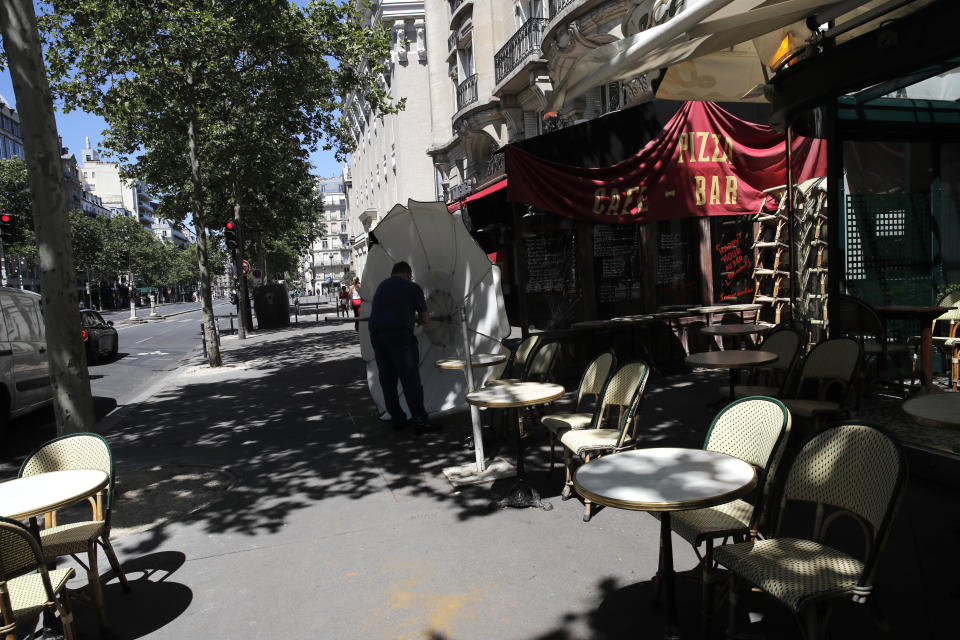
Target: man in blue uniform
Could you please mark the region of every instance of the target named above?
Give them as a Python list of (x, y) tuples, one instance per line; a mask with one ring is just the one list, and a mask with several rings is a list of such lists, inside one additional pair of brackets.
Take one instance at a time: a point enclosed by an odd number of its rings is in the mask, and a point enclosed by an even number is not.
[(374, 294), (369, 322), (369, 329), (379, 374), (379, 380), (386, 408), (396, 429), (402, 429), (409, 423), (399, 401), (397, 382), (401, 384), (414, 426), (418, 432), (430, 430), (427, 413), (424, 407), (423, 390), (419, 374), (419, 349), (414, 333), (415, 317), (422, 323), (428, 322), (429, 318), (422, 288), (413, 281), (410, 264), (401, 261), (395, 264), (389, 278), (380, 283)]

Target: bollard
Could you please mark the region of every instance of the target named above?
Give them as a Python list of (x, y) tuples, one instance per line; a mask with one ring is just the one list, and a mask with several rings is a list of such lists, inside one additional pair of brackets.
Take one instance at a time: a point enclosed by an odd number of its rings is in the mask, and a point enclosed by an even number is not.
[(206, 358), (208, 357), (206, 344), (205, 339), (205, 328), (202, 322), (201, 324), (201, 338), (203, 353), (203, 357)]
[(229, 315), (230, 326), (230, 330), (231, 336), (234, 332), (233, 320), (234, 316), (231, 312)]

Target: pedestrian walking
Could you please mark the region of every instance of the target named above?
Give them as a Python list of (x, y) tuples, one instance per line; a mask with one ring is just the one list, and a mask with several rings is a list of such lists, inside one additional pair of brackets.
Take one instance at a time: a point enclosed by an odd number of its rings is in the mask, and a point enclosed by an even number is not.
[(374, 295), (369, 322), (369, 329), (385, 405), (395, 429), (399, 430), (407, 426), (408, 420), (400, 404), (397, 383), (401, 385), (411, 416), (411, 420), (418, 433), (431, 430), (424, 404), (422, 384), (419, 373), (419, 349), (414, 333), (415, 319), (422, 323), (430, 322), (422, 288), (413, 281), (412, 269), (408, 263), (402, 261), (395, 264), (388, 279), (379, 284)]
[(338, 315), (341, 315), (346, 318), (349, 314), (350, 295), (345, 285), (341, 285), (338, 297)]
[[(359, 317), (360, 313), (360, 309), (362, 302), (362, 298), (360, 288), (360, 280), (358, 277), (354, 277), (349, 291), (354, 317)], [(359, 330), (359, 323), (355, 321), (355, 330)]]

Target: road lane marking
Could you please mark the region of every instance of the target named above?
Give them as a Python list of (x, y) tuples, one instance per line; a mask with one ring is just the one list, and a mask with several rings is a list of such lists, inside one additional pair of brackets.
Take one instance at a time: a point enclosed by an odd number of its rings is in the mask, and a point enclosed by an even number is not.
[(156, 336), (151, 336), (149, 337), (135, 342), (135, 344), (138, 344), (151, 339)]

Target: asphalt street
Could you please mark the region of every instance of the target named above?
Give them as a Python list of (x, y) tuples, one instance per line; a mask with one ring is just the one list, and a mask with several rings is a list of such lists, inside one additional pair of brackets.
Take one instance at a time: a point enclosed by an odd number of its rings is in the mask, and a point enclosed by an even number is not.
[[(165, 317), (136, 324), (125, 322), (130, 318), (129, 310), (101, 312), (104, 318), (113, 321), (119, 336), (119, 352), (116, 358), (104, 358), (88, 366), (96, 413), (101, 426), (107, 426), (120, 419), (125, 412), (152, 394), (164, 384), (164, 380), (186, 357), (202, 348), (200, 339), (201, 315), (199, 303), (161, 305), (158, 309), (158, 314)], [(0, 463), (0, 473), (36, 446), (56, 435), (52, 409), (47, 408), (12, 421), (5, 437), (5, 450)], [(236, 312), (227, 300), (214, 300), (214, 313), (221, 316)], [(148, 319), (149, 309), (137, 308), (137, 314), (140, 319)], [(225, 319), (221, 321), (223, 331), (230, 325)]]

